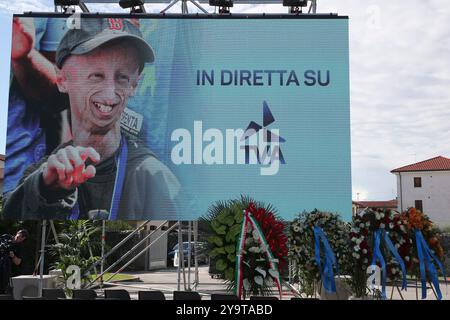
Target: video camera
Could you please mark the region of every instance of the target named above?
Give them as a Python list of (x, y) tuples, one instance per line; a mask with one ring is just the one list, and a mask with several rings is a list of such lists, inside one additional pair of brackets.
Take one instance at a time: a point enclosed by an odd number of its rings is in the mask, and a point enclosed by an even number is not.
[(2, 257), (6, 255), (9, 256), (9, 252), (12, 251), (13, 251), (12, 241), (11, 237), (7, 235), (2, 235), (4, 236), (0, 236), (0, 257)]

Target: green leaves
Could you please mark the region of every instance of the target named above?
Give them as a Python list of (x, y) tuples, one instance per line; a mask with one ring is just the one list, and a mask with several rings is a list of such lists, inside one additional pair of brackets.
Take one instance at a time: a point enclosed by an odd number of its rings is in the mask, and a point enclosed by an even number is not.
[(216, 270), (221, 271), (225, 271), (225, 270), (227, 267), (227, 262), (225, 260), (221, 259), (217, 261), (216, 262)]
[(227, 258), (230, 262), (235, 263), (236, 259), (236, 255), (231, 253), (230, 252), (227, 256)]
[(236, 243), (241, 230), (241, 224), (234, 224), (229, 230), (225, 238), (226, 242), (231, 243)]
[(224, 247), (225, 251), (229, 254), (231, 253), (235, 253), (236, 249), (235, 244), (231, 244), (229, 245), (228, 245)]
[[(236, 255), (237, 246), (244, 218), (244, 210), (248, 207), (250, 203), (254, 203), (257, 208), (264, 208), (267, 212), (271, 211), (275, 213), (276, 211), (270, 204), (268, 205), (256, 201), (249, 197), (241, 196), (241, 198), (228, 201), (219, 201), (209, 207), (207, 214), (203, 219), (209, 226), (210, 235), (207, 242), (210, 244), (209, 255), (212, 259), (216, 272), (221, 274), (227, 285), (228, 290), (233, 290), (235, 286), (235, 267), (237, 258)], [(246, 279), (246, 283), (244, 291), (244, 295), (252, 294), (259, 295), (266, 295), (271, 293), (271, 286), (265, 279), (270, 276), (267, 270), (267, 260), (263, 252), (252, 253), (247, 249), (258, 244), (251, 240), (250, 245), (246, 243), (244, 248), (242, 265)], [(253, 235), (251, 230), (249, 236), (250, 241)], [(258, 268), (259, 271), (254, 270)]]
[(210, 257), (214, 258), (222, 254), (225, 255), (226, 253), (225, 249), (222, 247), (217, 247), (215, 248), (209, 253)]
[(226, 226), (221, 224), (218, 220), (214, 220), (211, 222), (211, 226), (215, 233), (219, 234), (220, 235), (225, 235), (226, 233)]
[(236, 211), (235, 216), (234, 214), (234, 219), (237, 224), (241, 224), (243, 220), (244, 216), (242, 211)]
[(229, 268), (225, 270), (225, 279), (228, 281), (234, 281), (235, 273), (235, 269), (233, 268)]
[(218, 221), (222, 224), (224, 224), (230, 227), (235, 223), (234, 218), (233, 211), (228, 209), (225, 209), (222, 213), (217, 216), (217, 221)]
[(218, 236), (211, 236), (209, 237), (208, 237), (207, 241), (211, 244), (215, 245), (215, 246), (219, 247), (223, 246), (224, 243), (222, 238)]
[(79, 266), (81, 270), (81, 279), (83, 284), (87, 284), (88, 279), (86, 272), (91, 265), (100, 258), (94, 254), (100, 245), (98, 233), (100, 229), (96, 227), (95, 222), (86, 220), (77, 220), (64, 222), (63, 231), (58, 234), (59, 243), (50, 246), (50, 254), (54, 256), (56, 260), (52, 267), (63, 270), (65, 281), (68, 275), (64, 273), (68, 266), (73, 265)]

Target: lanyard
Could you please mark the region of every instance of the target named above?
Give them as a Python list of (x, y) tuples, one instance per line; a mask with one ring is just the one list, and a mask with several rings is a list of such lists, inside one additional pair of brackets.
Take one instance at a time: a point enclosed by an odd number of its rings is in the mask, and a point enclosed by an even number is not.
[[(118, 211), (122, 193), (125, 177), (126, 166), (128, 153), (128, 148), (126, 140), (122, 135), (120, 150), (119, 155), (116, 155), (117, 167), (115, 180), (108, 220), (117, 220)], [(71, 220), (77, 220), (80, 214), (80, 210), (78, 200), (73, 208), (71, 214), (69, 218)]]

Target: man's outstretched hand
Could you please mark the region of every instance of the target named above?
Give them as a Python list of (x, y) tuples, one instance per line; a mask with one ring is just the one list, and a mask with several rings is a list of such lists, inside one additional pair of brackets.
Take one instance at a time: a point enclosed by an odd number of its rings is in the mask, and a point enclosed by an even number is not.
[(89, 179), (95, 176), (96, 170), (93, 165), (85, 165), (88, 158), (94, 163), (100, 162), (100, 156), (94, 148), (90, 147), (87, 148), (78, 146), (79, 147), (68, 146), (61, 149), (55, 154), (50, 155), (44, 167), (42, 176), (44, 185), (51, 189), (65, 189), (67, 190), (75, 188)]
[(12, 50), (11, 59), (16, 60), (26, 57), (34, 47), (35, 37), (35, 28), (32, 19), (22, 19), (15, 17), (13, 19), (13, 29)]

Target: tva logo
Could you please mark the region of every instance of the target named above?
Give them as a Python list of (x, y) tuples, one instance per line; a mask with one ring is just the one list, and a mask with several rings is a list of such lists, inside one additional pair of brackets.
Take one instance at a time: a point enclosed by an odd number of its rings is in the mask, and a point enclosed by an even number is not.
[[(273, 154), (272, 150), (276, 149), (278, 155), (276, 159), (280, 161), (281, 164), (286, 164), (279, 144), (285, 142), (285, 139), (279, 136), (279, 130), (275, 129), (269, 130), (267, 127), (276, 121), (275, 120), (266, 101), (263, 101), (263, 126), (253, 121), (250, 122), (244, 134), (241, 139), (249, 142), (249, 143), (245, 145), (246, 155), (246, 163), (250, 165), (250, 155), (255, 153), (258, 163), (264, 163), (264, 161), (269, 154)], [(262, 146), (263, 150), (258, 149), (260, 144), (255, 144), (255, 141), (251, 139), (255, 134), (259, 134), (261, 139), (266, 143)], [(270, 158), (270, 162), (275, 159)]]
[(176, 142), (171, 151), (171, 159), (173, 164), (178, 165), (200, 165), (204, 164), (209, 165), (260, 165), (260, 175), (274, 175), (278, 173), (280, 164), (286, 163), (279, 144), (287, 142), (280, 135), (279, 129), (273, 127), (275, 119), (266, 101), (263, 101), (263, 114), (262, 125), (254, 121), (250, 122), (245, 130), (241, 128), (233, 129), (227, 129), (209, 128), (203, 132), (203, 121), (194, 121), (192, 134), (190, 130), (183, 128), (179, 128), (173, 131), (171, 135), (171, 141)]

